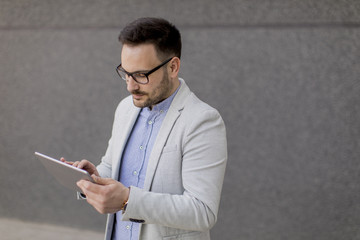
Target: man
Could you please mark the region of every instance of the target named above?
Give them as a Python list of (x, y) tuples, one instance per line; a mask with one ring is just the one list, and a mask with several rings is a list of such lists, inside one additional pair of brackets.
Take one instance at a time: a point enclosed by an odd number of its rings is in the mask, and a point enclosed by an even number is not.
[(121, 63), (117, 69), (120, 77), (126, 81), (127, 89), (132, 95), (121, 101), (116, 110), (112, 133), (106, 153), (97, 167), (86, 160), (70, 163), (89, 172), (97, 184), (82, 180), (77, 183), (89, 203), (100, 213), (108, 213), (105, 239), (210, 239), (209, 231), (216, 223), (227, 157), (226, 135), (224, 123), (217, 111), (197, 98), (189, 89), (184, 80), (178, 77), (181, 53), (181, 38), (178, 29), (166, 20), (154, 18), (141, 18), (131, 23), (122, 30), (119, 39), (122, 44)]

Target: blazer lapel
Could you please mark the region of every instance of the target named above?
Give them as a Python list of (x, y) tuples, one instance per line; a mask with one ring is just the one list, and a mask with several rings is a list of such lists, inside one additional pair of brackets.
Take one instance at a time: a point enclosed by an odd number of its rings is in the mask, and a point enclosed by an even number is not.
[(127, 113), (126, 112), (127, 116), (122, 117), (123, 121), (119, 124), (116, 130), (118, 132), (116, 139), (114, 139), (114, 144), (119, 147), (114, 147), (114, 150), (112, 158), (113, 159), (112, 176), (113, 179), (118, 179), (123, 150), (125, 149), (126, 143), (135, 123), (139, 113), (141, 109), (135, 107), (133, 105)]
[(180, 115), (185, 103), (185, 99), (190, 92), (190, 90), (182, 79), (180, 79), (181, 83), (181, 86), (170, 107), (160, 129), (153, 147), (148, 164), (146, 174), (144, 185), (144, 190), (150, 190), (152, 183), (153, 178), (158, 164), (162, 151), (165, 145), (169, 135), (176, 121)]
[(144, 185), (144, 190), (150, 190), (150, 188), (159, 159), (163, 148), (169, 135), (170, 131), (180, 114), (179, 110), (178, 112), (173, 110), (172, 112), (169, 111), (163, 122), (153, 147), (150, 158), (148, 164), (146, 173), (146, 177)]

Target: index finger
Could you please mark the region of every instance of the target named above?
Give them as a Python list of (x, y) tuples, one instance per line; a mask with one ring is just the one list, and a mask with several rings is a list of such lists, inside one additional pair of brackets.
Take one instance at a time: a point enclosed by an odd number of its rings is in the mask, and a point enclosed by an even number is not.
[(84, 159), (82, 160), (78, 163), (77, 167), (81, 169), (86, 169), (91, 167), (91, 163), (87, 160)]
[(60, 161), (70, 165), (73, 165), (74, 162), (68, 161), (66, 161), (66, 159), (62, 157), (61, 156)]

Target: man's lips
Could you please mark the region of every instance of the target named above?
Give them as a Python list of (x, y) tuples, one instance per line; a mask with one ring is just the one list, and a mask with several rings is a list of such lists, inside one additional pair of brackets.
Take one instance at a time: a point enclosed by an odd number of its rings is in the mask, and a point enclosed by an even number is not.
[(134, 94), (132, 95), (134, 99), (139, 99), (143, 96), (141, 95)]
[(134, 99), (139, 99), (146, 94), (143, 93), (135, 92), (133, 92), (131, 93)]

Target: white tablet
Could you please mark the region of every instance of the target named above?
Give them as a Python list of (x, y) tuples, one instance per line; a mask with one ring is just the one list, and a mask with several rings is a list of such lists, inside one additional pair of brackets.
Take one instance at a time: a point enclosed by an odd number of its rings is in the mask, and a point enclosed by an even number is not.
[(81, 191), (79, 187), (76, 184), (78, 180), (84, 179), (89, 181), (94, 182), (90, 175), (87, 171), (72, 166), (61, 161), (37, 152), (34, 153), (37, 157), (45, 167), (57, 180), (60, 183), (66, 187), (73, 190), (77, 191)]

